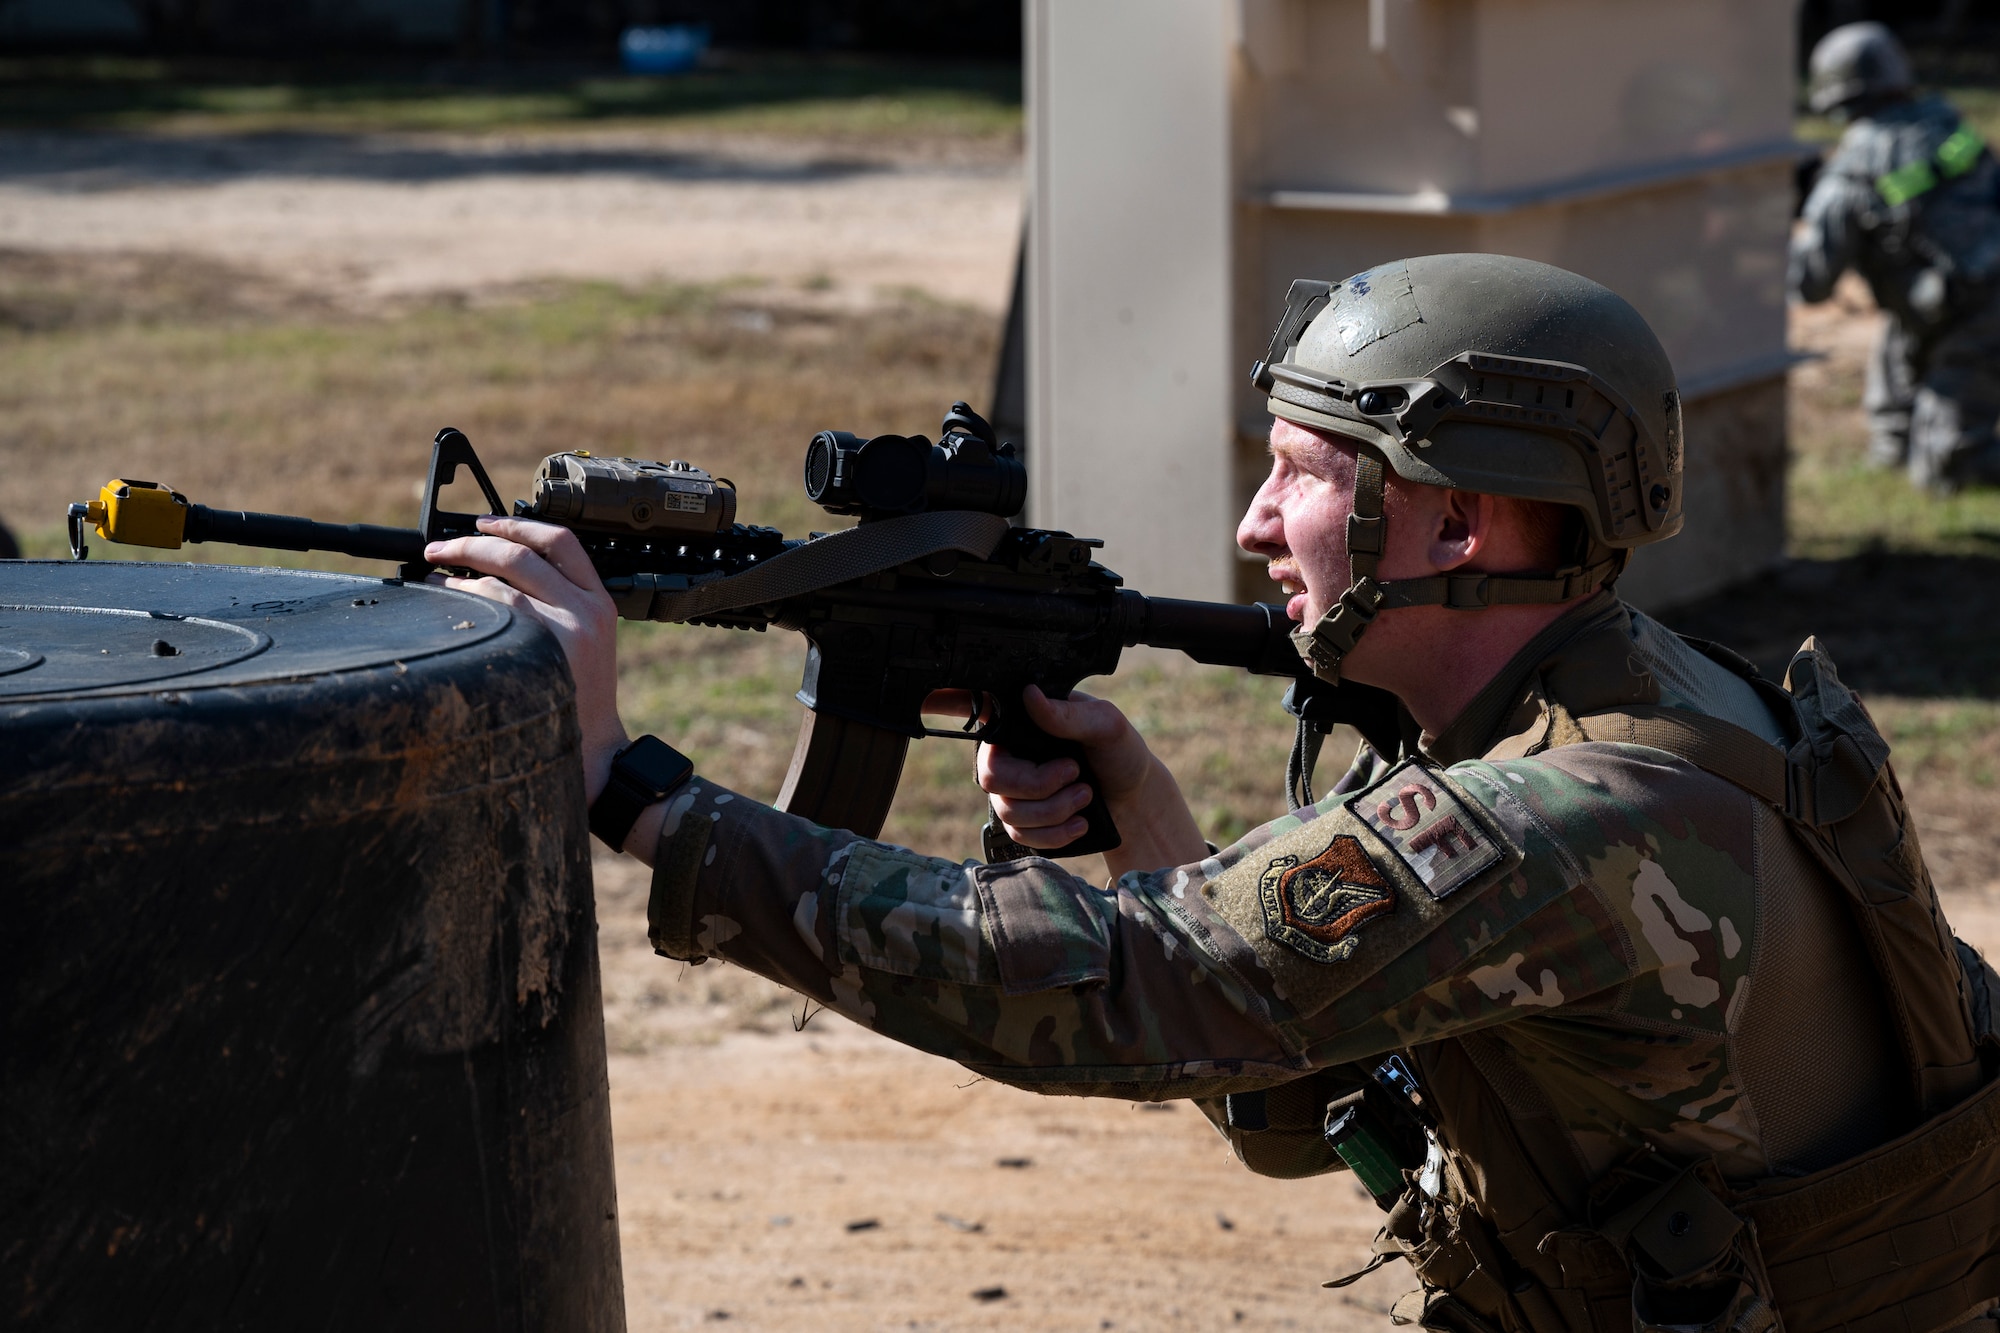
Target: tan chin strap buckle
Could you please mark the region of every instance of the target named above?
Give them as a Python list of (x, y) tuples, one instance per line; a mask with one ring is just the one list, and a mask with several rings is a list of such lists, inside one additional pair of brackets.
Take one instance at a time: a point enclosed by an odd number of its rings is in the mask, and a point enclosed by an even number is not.
[(1338, 603), (1309, 630), (1301, 628), (1290, 636), (1295, 647), (1316, 677), (1329, 683), (1339, 683), (1342, 662), (1370, 623), (1374, 620), (1385, 599), (1385, 593), (1372, 577), (1364, 577), (1343, 593)]

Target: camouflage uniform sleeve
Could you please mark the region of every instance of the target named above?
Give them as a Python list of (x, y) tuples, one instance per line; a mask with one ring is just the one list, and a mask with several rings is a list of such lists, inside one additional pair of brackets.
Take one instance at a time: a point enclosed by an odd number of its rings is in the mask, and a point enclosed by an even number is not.
[(1055, 1091), (1156, 1099), (1279, 1082), (1306, 1070), (1302, 1057), (1280, 1037), (1254, 956), (1202, 900), (1200, 867), (1175, 868), (1101, 889), (1041, 857), (991, 865), (929, 857), (789, 816), (698, 779), (673, 802), (656, 862), (648, 925), (656, 950), (671, 958), (725, 958), (802, 992), (866, 1026), (999, 1079)]
[(797, 989), (878, 1032), (1009, 1082), (1060, 1092), (1156, 1099), (1268, 1087), (1306, 1072), (1607, 995), (1666, 963), (1629, 885), (1646, 858), (1675, 856), (1675, 876), (1709, 875), (1729, 860), (1666, 808), (1722, 784), (1637, 747), (1590, 745), (1500, 765), (1397, 765), (1361, 792), (1339, 793), (1265, 826), (1205, 861), (1092, 886), (1047, 859), (964, 865), (818, 827), (699, 780), (677, 799), (661, 844), (649, 920), (656, 949), (675, 958), (723, 957)]
[[(1490, 815), (1523, 851), (1518, 861), (1489, 872), (1482, 890), (1442, 900), (1449, 917), (1396, 956), (1345, 981), (1310, 1021), (1306, 1054), (1315, 1067), (1371, 1058), (1381, 1052), (1527, 1018), (1544, 1025), (1538, 1042), (1566, 1042), (1552, 1033), (1600, 1029), (1585, 1042), (1602, 1048), (1604, 1023), (1679, 1032), (1686, 1040), (1727, 1038), (1729, 1001), (1750, 966), (1750, 954), (1741, 947), (1756, 917), (1755, 797), (1662, 752), (1632, 745), (1582, 744), (1556, 749), (1533, 759), (1459, 764), (1448, 772), (1452, 787)], [(1388, 823), (1395, 816), (1394, 775), (1350, 804), (1380, 800), (1371, 823)], [(1431, 825), (1422, 821), (1398, 836), (1405, 847)]]
[(1860, 250), (1859, 220), (1869, 203), (1868, 191), (1859, 181), (1837, 168), (1838, 163), (1830, 162), (1809, 194), (1789, 246), (1789, 285), (1799, 299), (1811, 304), (1829, 299), (1839, 275), (1854, 263)]

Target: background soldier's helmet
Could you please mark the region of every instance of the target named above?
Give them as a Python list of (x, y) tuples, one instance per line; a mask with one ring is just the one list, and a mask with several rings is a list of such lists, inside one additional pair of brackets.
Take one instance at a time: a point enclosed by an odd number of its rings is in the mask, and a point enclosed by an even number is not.
[[(1296, 281), (1266, 357), (1252, 370), (1274, 416), (1346, 437), (1361, 446), (1348, 546), (1353, 585), (1319, 624), (1302, 630), (1300, 647), (1322, 679), (1338, 679), (1340, 661), (1378, 610), (1427, 604), (1469, 609), (1504, 603), (1563, 602), (1614, 581), (1629, 549), (1671, 536), (1682, 527), (1682, 413), (1671, 362), (1643, 318), (1621, 296), (1576, 274), (1532, 261), (1484, 253), (1418, 257), (1377, 267), (1338, 283)], [(1559, 569), (1524, 575), (1459, 575), (1381, 583), (1373, 577), (1382, 542), (1383, 467), (1409, 481), (1569, 506), (1583, 515), (1584, 540)]]
[(1813, 111), (1823, 114), (1857, 101), (1908, 93), (1913, 81), (1907, 58), (1899, 42), (1886, 26), (1871, 21), (1847, 24), (1829, 31), (1814, 47), (1809, 60), (1809, 103)]

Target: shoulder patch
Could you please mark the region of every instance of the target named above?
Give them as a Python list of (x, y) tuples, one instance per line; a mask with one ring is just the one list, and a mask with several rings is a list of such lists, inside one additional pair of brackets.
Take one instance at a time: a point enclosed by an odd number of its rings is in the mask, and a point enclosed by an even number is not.
[(1376, 834), (1412, 872), (1432, 898), (1441, 900), (1510, 857), (1494, 832), (1464, 804), (1438, 774), (1412, 761), (1393, 768), (1379, 783), (1347, 801), (1347, 809)]
[[(1512, 830), (1537, 828), (1525, 807), (1513, 811), (1509, 795), (1496, 789), (1489, 808), (1485, 775), (1468, 774), (1465, 786), (1432, 765), (1406, 762), (1387, 769), (1380, 781), (1361, 792), (1347, 791), (1270, 826), (1268, 838), (1238, 845), (1218, 858), (1199, 892), (1220, 922), (1249, 945), (1287, 1022), (1304, 1022), (1363, 987), (1386, 1008), (1457, 968), (1510, 927), (1570, 888), (1568, 879), (1548, 867), (1522, 879), (1519, 891), (1488, 892), (1525, 859)], [(1304, 1043), (1322, 1040), (1327, 1033), (1307, 1025), (1293, 1034)]]
[(1317, 855), (1303, 862), (1298, 855), (1283, 855), (1271, 860), (1260, 879), (1259, 891), (1268, 937), (1320, 962), (1340, 962), (1353, 954), (1359, 943), (1354, 933), (1369, 920), (1395, 911), (1395, 897), (1391, 886), (1353, 835), (1339, 834)]

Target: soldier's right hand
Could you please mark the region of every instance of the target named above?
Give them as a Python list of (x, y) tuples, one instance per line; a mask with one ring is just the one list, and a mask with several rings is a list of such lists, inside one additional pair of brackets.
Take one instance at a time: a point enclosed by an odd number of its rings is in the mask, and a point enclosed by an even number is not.
[[(1113, 875), (1199, 861), (1206, 855), (1206, 844), (1174, 777), (1115, 704), (1076, 691), (1066, 700), (1053, 700), (1031, 685), (1021, 696), (1032, 720), (1049, 735), (1079, 742), (1123, 842), (1105, 857)], [(989, 795), (994, 812), (1015, 842), (1039, 850), (1057, 850), (1083, 835), (1087, 826), (1080, 812), (1091, 802), (1092, 788), (1078, 781), (1077, 763), (1067, 758), (1040, 763), (1021, 758), (990, 744), (980, 744), (976, 770), (979, 786)], [(938, 691), (927, 700), (926, 711), (964, 716), (970, 700), (960, 691)]]

